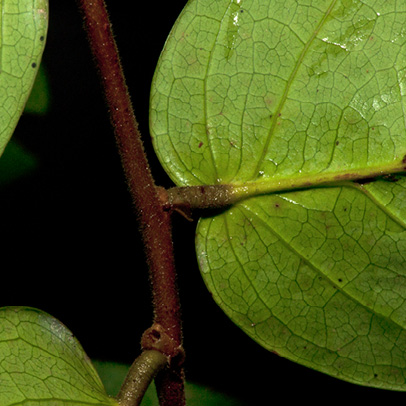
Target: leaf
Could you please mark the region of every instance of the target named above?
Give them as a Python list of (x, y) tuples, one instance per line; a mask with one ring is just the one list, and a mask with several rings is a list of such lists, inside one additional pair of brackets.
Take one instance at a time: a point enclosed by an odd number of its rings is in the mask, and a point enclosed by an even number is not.
[(200, 264), (206, 283), (220, 305), (232, 319), (248, 334), (265, 347), (287, 358), (329, 374), (356, 383), (404, 391), (406, 350), (405, 317), (405, 249), (406, 237), (403, 226), (391, 219), (380, 206), (371, 201), (370, 196), (349, 187), (323, 189), (250, 199), (237, 205), (220, 216), (201, 221), (198, 228), (197, 247)]
[(1, 12), (1, 30), (2, 34), (0, 40), (1, 61), (0, 80), (0, 157), (15, 128), (29, 96), (36, 76), (44, 48), (48, 22), (48, 0), (0, 0)]
[(20, 405), (35, 406), (40, 405), (65, 406), (72, 405), (79, 406), (84, 405), (113, 406), (118, 404), (107, 395), (96, 371), (77, 340), (69, 330), (57, 320), (45, 313), (35, 309), (22, 307), (6, 307), (0, 309), (0, 405), (5, 406), (15, 406)]
[(255, 340), (266, 348), (294, 361), (350, 382), (387, 389), (406, 390), (406, 211), (405, 207), (406, 177), (398, 175), (363, 184), (349, 180), (405, 171), (406, 146), (405, 127), (406, 7), (403, 3), (344, 0), (299, 1), (255, 0), (190, 0), (170, 34), (157, 66), (151, 92), (150, 126), (155, 149), (164, 168), (178, 186), (217, 184), (228, 184), (248, 197), (218, 215), (201, 219), (197, 227), (196, 249), (202, 275), (215, 300), (230, 318)]
[[(186, 382), (185, 387), (187, 406), (243, 406), (243, 402), (224, 394), (220, 393), (202, 385), (194, 383)], [(121, 364), (97, 361), (94, 364), (105, 384), (107, 390), (110, 395), (115, 396), (118, 392), (129, 368), (129, 366)], [(156, 392), (154, 384), (151, 384), (144, 397), (141, 404), (143, 406), (159, 406), (158, 398)]]

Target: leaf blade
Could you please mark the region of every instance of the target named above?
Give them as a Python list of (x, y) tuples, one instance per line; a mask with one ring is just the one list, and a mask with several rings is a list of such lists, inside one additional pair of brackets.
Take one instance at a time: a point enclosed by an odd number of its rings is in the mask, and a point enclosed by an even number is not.
[(37, 405), (49, 402), (56, 406), (74, 405), (96, 405), (113, 406), (117, 404), (114, 400), (108, 397), (97, 373), (79, 343), (70, 331), (58, 321), (47, 314), (36, 309), (19, 307), (0, 308), (0, 382), (0, 403), (5, 406), (13, 406), (27, 404)]
[[(401, 161), (406, 151), (404, 132), (404, 39), (400, 40), (405, 13), (395, 4), (376, 9), (371, 5), (350, 1), (322, 1), (308, 7), (294, 1), (280, 5), (275, 1), (269, 2), (226, 0), (216, 2), (195, 0), (189, 2), (173, 29), (158, 64), (151, 95), (151, 128), (158, 157), (177, 185), (240, 182), (326, 172), (340, 172), (359, 168), (384, 166), (396, 160)], [(390, 25), (397, 27), (390, 34), (385, 27)]]
[[(404, 229), (390, 220), (385, 212), (376, 213), (376, 206), (370, 204), (370, 210), (360, 211), (360, 199), (366, 205), (369, 198), (355, 188), (335, 188), (250, 199), (239, 204), (220, 216), (201, 220), (198, 226), (196, 246), (203, 278), (217, 303), (245, 332), (265, 347), (299, 363), (351, 382), (394, 390), (405, 390), (406, 358), (404, 351), (406, 334), (405, 311), (404, 254), (394, 252), (386, 256), (389, 236), (403, 244), (406, 237)], [(373, 219), (369, 226), (364, 222), (363, 240), (358, 239), (359, 227), (353, 225), (365, 216)], [(376, 223), (385, 228), (376, 229)]]
[(48, 0), (23, 1), (1, 0), (0, 5), (1, 11), (1, 19), (0, 23), (3, 34), (0, 41), (1, 60), (0, 83), (0, 155), (1, 155), (15, 128), (31, 91), (41, 59), (45, 44), (48, 22)]

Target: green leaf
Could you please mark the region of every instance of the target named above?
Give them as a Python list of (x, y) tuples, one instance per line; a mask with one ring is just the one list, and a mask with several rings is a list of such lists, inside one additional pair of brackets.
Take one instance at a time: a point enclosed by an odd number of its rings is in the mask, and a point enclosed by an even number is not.
[(206, 283), (225, 312), (249, 335), (268, 349), (297, 362), (329, 374), (355, 383), (399, 390), (405, 390), (406, 340), (405, 277), (406, 237), (404, 226), (391, 218), (383, 207), (372, 200), (369, 193), (362, 193), (356, 188), (344, 187), (323, 189), (250, 199), (237, 205), (222, 215), (201, 221), (198, 228), (197, 247), (201, 269)]
[[(405, 115), (406, 41), (406, 3), (342, 0), (298, 1), (294, 0), (190, 0), (175, 24), (159, 60), (152, 87), (150, 125), (156, 152), (165, 169), (177, 185), (228, 184), (246, 198), (218, 215), (199, 220), (196, 247), (202, 275), (215, 300), (232, 320), (264, 347), (301, 364), (354, 383), (396, 390), (406, 390), (406, 211), (405, 206), (406, 178), (401, 175), (363, 184), (348, 180), (405, 171), (406, 146)], [(296, 192), (288, 189), (324, 186)]]
[(98, 375), (79, 343), (70, 331), (61, 323), (47, 314), (36, 309), (19, 307), (0, 308), (0, 405), (5, 406), (15, 406), (19, 405), (34, 406), (73, 406), (91, 405), (106, 406), (114, 406), (118, 403), (107, 395)]
[(0, 85), (0, 155), (1, 155), (15, 128), (29, 96), (36, 76), (44, 48), (48, 23), (48, 0), (0, 0), (1, 12), (0, 24), (1, 28), (0, 46), (1, 56)]

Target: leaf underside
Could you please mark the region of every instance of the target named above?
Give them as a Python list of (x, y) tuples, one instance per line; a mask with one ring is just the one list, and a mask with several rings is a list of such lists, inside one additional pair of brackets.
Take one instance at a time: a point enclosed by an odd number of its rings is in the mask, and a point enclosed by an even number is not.
[(117, 406), (117, 402), (108, 396), (96, 371), (77, 340), (69, 330), (57, 320), (45, 313), (35, 309), (19, 307), (0, 308), (0, 405), (5, 406), (91, 406)]
[[(405, 163), (406, 3), (365, 0), (190, 0), (175, 24), (160, 58), (152, 86), (150, 125), (156, 152), (166, 171), (178, 186), (224, 183), (234, 185), (275, 182), (320, 174), (344, 174), (359, 171), (376, 173), (382, 168), (388, 173)], [(215, 300), (232, 320), (261, 345), (299, 363), (354, 383), (396, 390), (406, 390), (406, 208), (406, 179), (402, 174), (367, 183), (341, 182), (327, 187), (250, 197), (216, 216), (200, 219), (197, 230), (196, 247), (202, 275)]]
[(48, 24), (48, 0), (0, 0), (0, 123), (0, 157), (3, 152), (15, 128), (29, 96), (39, 67), (46, 40), (46, 36)]

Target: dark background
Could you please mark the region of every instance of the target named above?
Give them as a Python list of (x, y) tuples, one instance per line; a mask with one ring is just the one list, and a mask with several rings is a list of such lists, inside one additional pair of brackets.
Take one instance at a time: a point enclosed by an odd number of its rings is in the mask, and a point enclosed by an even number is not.
[[(146, 269), (136, 223), (121, 169), (99, 84), (81, 25), (81, 20), (74, 1), (50, 1), (51, 18), (47, 45), (43, 61), (51, 87), (51, 109), (45, 117), (24, 115), (17, 128), (14, 138), (39, 159), (40, 167), (29, 176), (0, 190), (1, 223), (2, 305), (23, 305), (41, 308), (59, 319), (69, 327), (78, 338), (91, 358), (131, 363), (139, 352), (139, 341), (142, 333), (151, 323), (150, 295)], [(333, 399), (344, 401), (354, 396), (362, 396), (364, 401), (397, 401), (403, 394), (360, 387), (337, 380), (298, 365), (265, 351), (242, 333), (213, 302), (200, 277), (194, 253), (194, 224), (175, 216), (174, 237), (184, 322), (184, 341), (187, 355), (186, 366), (187, 379), (207, 384), (247, 400), (247, 405), (272, 403), (282, 396), (284, 401), (302, 400), (315, 402)], [(148, 132), (148, 104), (150, 83), (159, 54), (172, 25), (182, 8), (184, 2), (128, 2), (108, 0), (108, 5), (134, 106), (157, 184), (167, 187), (173, 185), (158, 164), (151, 148)]]

